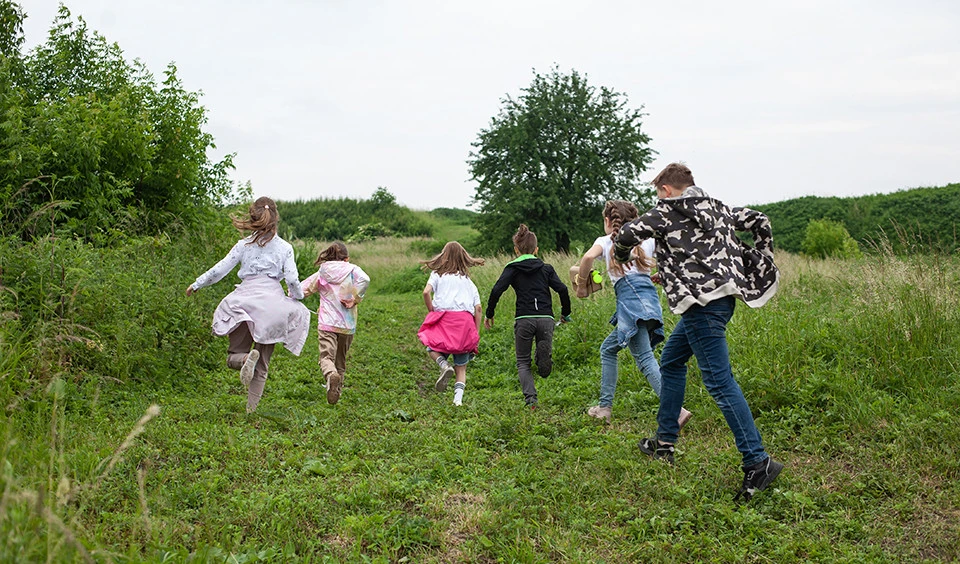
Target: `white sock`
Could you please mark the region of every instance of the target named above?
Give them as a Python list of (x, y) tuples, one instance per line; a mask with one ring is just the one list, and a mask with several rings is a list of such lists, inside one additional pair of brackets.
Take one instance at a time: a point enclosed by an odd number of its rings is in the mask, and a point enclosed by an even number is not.
[(455, 388), (453, 401), (454, 405), (462, 405), (462, 399), (464, 394), (465, 388), (465, 383), (461, 382), (456, 382), (454, 388)]

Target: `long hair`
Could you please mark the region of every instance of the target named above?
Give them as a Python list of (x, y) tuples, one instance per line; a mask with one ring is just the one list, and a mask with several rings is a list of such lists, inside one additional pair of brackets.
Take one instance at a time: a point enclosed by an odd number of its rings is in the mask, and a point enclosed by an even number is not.
[(537, 248), (537, 237), (525, 224), (521, 224), (512, 239), (515, 247), (519, 252), (521, 254), (532, 254)]
[(231, 219), (234, 226), (241, 231), (252, 231), (252, 240), (249, 244), (255, 243), (263, 247), (276, 235), (279, 218), (275, 203), (270, 197), (259, 197), (250, 207), (246, 217), (232, 216)]
[(469, 278), (469, 267), (484, 265), (484, 259), (471, 257), (461, 244), (455, 241), (451, 241), (446, 244), (441, 252), (431, 259), (419, 261), (429, 269), (436, 271), (438, 275), (451, 274), (459, 274)]
[[(638, 210), (633, 203), (623, 200), (611, 200), (606, 202), (602, 215), (608, 220), (613, 230), (610, 237), (614, 242), (622, 226), (638, 217)], [(630, 261), (624, 264), (619, 263), (611, 255), (609, 267), (618, 275), (623, 275), (624, 267), (633, 266), (638, 269), (647, 269), (653, 266), (653, 262), (638, 245), (634, 250)]]
[(344, 243), (340, 241), (336, 241), (321, 252), (315, 262), (318, 266), (327, 261), (342, 261), (350, 257), (349, 256), (348, 251)]

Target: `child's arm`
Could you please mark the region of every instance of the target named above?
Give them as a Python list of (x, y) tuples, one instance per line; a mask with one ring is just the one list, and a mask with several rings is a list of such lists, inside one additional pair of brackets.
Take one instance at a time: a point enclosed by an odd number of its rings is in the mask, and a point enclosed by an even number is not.
[(358, 294), (356, 302), (359, 303), (364, 297), (370, 282), (370, 278), (359, 266), (354, 266), (354, 284)]
[(631, 258), (631, 250), (638, 245), (644, 240), (655, 235), (656, 232), (653, 226), (659, 223), (660, 213), (656, 208), (654, 208), (638, 218), (622, 226), (614, 241), (614, 258), (621, 263), (627, 263)]
[(318, 287), (319, 269), (318, 271), (309, 276), (308, 278), (300, 282), (301, 288), (305, 297), (313, 294), (318, 291)]
[(188, 296), (203, 287), (211, 285), (219, 281), (232, 271), (235, 266), (240, 263), (242, 255), (243, 247), (246, 244), (244, 240), (240, 240), (228, 253), (225, 257), (207, 271), (199, 276), (187, 289)]
[(505, 268), (497, 281), (491, 290), (486, 311), (486, 317), (487, 321), (484, 321), (484, 326), (488, 329), (492, 327), (496, 307), (502, 294), (510, 285), (514, 276), (514, 268)]
[(299, 275), (292, 247), (288, 247), (286, 254), (285, 252), (283, 267), (284, 277), (286, 282), (289, 297), (301, 300), (305, 297), (299, 280)]
[(767, 216), (761, 212), (747, 208), (732, 208), (731, 212), (734, 218), (735, 224), (735, 229), (739, 231), (748, 231), (752, 233), (754, 237), (755, 248), (762, 253), (771, 257), (773, 256), (773, 246), (772, 229), (771, 224)]
[(428, 312), (434, 312), (431, 296), (433, 292), (433, 288), (429, 282), (425, 286), (423, 292), (423, 297), (426, 308)]
[(571, 302), (567, 286), (561, 280), (552, 266), (545, 265), (549, 267), (548, 274), (548, 282), (551, 288), (559, 295), (561, 303), (561, 322), (566, 322), (570, 321), (571, 307)]
[(475, 307), (474, 314), (475, 321), (478, 333), (479, 333), (481, 325), (481, 321), (483, 316), (482, 309), (482, 304), (478, 303)]
[[(601, 245), (593, 245), (583, 256), (580, 262), (580, 269), (578, 275), (579, 280), (588, 280), (594, 261), (602, 255), (603, 251)], [(586, 298), (589, 294), (586, 284), (578, 284), (576, 286), (576, 295), (580, 298)]]

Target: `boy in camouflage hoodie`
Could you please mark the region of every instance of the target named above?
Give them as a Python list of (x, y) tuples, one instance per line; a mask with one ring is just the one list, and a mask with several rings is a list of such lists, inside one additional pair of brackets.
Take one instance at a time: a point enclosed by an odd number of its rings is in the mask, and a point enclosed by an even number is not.
[[(725, 417), (742, 457), (744, 480), (736, 499), (743, 497), (747, 500), (756, 492), (767, 488), (784, 467), (767, 454), (747, 403), (731, 369), (725, 331), (734, 311), (735, 299), (739, 298), (751, 307), (760, 307), (772, 297), (777, 289), (779, 273), (773, 261), (772, 234), (768, 218), (762, 213), (745, 208), (731, 208), (712, 198), (694, 184), (692, 173), (684, 164), (674, 163), (667, 166), (653, 181), (660, 200), (654, 208), (622, 227), (616, 239), (614, 256), (621, 261), (627, 260), (631, 249), (649, 236), (656, 240), (656, 258), (659, 274), (671, 311), (681, 317), (663, 348), (660, 361), (662, 382), (657, 435), (640, 441), (640, 450), (656, 459), (672, 462), (679, 431), (678, 418), (684, 398), (686, 379), (686, 364), (691, 356), (696, 356), (704, 384)], [(751, 231), (756, 245), (751, 248), (738, 239), (735, 231)]]

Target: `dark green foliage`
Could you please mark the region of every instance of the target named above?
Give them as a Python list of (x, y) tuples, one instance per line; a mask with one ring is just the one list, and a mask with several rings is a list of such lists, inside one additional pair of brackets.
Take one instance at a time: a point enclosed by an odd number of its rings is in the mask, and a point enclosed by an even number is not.
[(813, 220), (808, 225), (803, 244), (803, 254), (820, 258), (834, 257), (841, 258), (855, 258), (862, 255), (856, 242), (841, 223), (830, 220)]
[(545, 76), (535, 73), (533, 81), (518, 99), (504, 98), (499, 115), (493, 118), (488, 129), (481, 130), (469, 160), (472, 177), (479, 183), (474, 198), (481, 208), (476, 226), (480, 233), (478, 253), (509, 249), (511, 238), (520, 224), (525, 223), (538, 235), (540, 250), (568, 251), (573, 241), (586, 239), (595, 232), (605, 200), (618, 198), (632, 201), (642, 208), (653, 202), (653, 190), (638, 188), (638, 177), (652, 161), (653, 152), (648, 146), (650, 138), (641, 131), (642, 111), (628, 108), (625, 96), (605, 87), (595, 88), (587, 83), (586, 77), (574, 71), (565, 76), (555, 69)]
[(865, 249), (875, 247), (882, 242), (888, 242), (896, 253), (919, 249), (952, 252), (960, 248), (957, 228), (960, 223), (960, 183), (941, 187), (918, 188), (891, 193), (846, 198), (809, 196), (765, 205), (749, 206), (767, 214), (772, 223), (776, 248), (793, 252), (802, 252), (808, 224), (812, 220), (830, 220), (842, 224), (853, 238)]
[(357, 200), (349, 198), (301, 200), (278, 202), (278, 208), (281, 215), (281, 232), (285, 238), (311, 238), (323, 241), (342, 240), (348, 242), (359, 242), (386, 236), (433, 236), (433, 225), (407, 208), (397, 204), (395, 198), (384, 188), (380, 186), (369, 200)]
[[(207, 209), (230, 198), (233, 187), (226, 174), (232, 167), (232, 154), (215, 164), (208, 159), (207, 150), (214, 147), (212, 136), (202, 130), (207, 120), (205, 109), (199, 105), (199, 95), (184, 89), (171, 63), (159, 85), (140, 61), (128, 62), (117, 44), (113, 45), (62, 6), (45, 42), (24, 56), (14, 49), (23, 41), (2, 39), (5, 54), (0, 57), (0, 225), (3, 233), (30, 239), (45, 234), (75, 234), (100, 243), (115, 229), (135, 233), (152, 233), (203, 220)], [(0, 6), (0, 38), (9, 26), (9, 2)]]
[(472, 225), (477, 221), (479, 214), (471, 210), (456, 208), (436, 208), (430, 211), (430, 214), (439, 218), (445, 219), (459, 225)]

